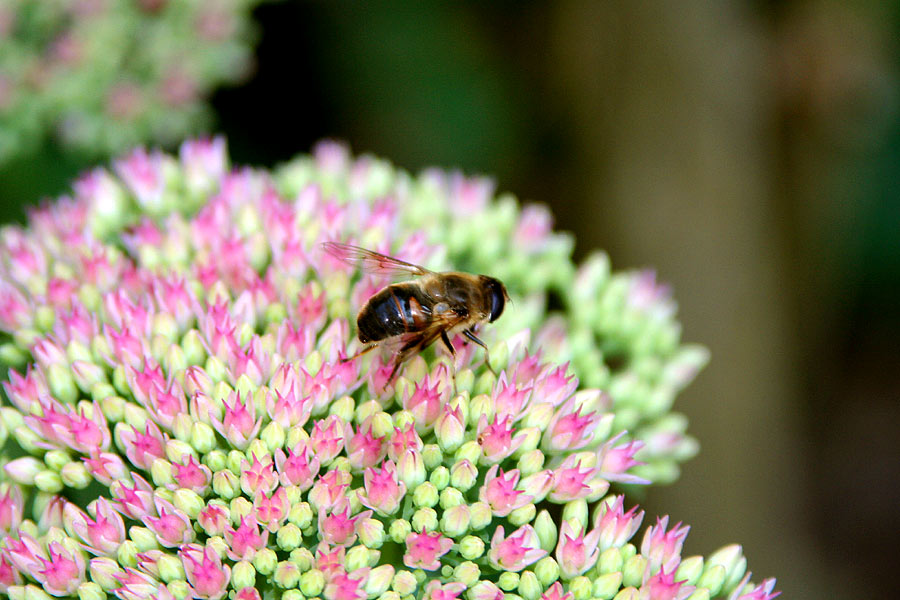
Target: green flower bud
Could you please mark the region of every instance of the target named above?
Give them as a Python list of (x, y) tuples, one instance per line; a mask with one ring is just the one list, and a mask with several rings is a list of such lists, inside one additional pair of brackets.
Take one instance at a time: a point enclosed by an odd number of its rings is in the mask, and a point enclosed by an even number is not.
[(440, 493), (440, 505), (442, 509), (446, 510), (465, 503), (465, 498), (461, 492), (457, 489), (452, 487), (447, 487)]
[(555, 523), (547, 510), (543, 509), (537, 516), (533, 526), (540, 542), (540, 548), (548, 552), (552, 552), (555, 548), (558, 540), (558, 531)]
[(311, 525), (314, 517), (312, 510), (309, 504), (305, 502), (303, 502), (292, 505), (288, 515), (288, 522), (295, 524), (299, 529), (304, 530)]
[(696, 590), (689, 596), (688, 596), (687, 600), (710, 600), (711, 596), (709, 590), (701, 588)]
[(543, 454), (540, 450), (534, 449), (522, 454), (518, 461), (517, 466), (523, 478), (538, 472), (543, 468), (545, 458)]
[(372, 549), (380, 548), (383, 544), (386, 538), (384, 525), (382, 521), (374, 518), (370, 518), (360, 521), (358, 528), (358, 533), (360, 541), (365, 547)]
[(233, 499), (230, 503), (229, 508), (232, 521), (237, 524), (244, 518), (250, 515), (254, 511), (252, 502), (245, 497), (240, 496)]
[(276, 585), (282, 588), (289, 589), (297, 587), (301, 578), (301, 574), (297, 566), (288, 561), (282, 561), (277, 564), (273, 578)]
[(519, 574), (515, 572), (505, 571), (500, 574), (498, 581), (498, 587), (507, 592), (511, 591), (517, 587), (519, 582)]
[(60, 479), (65, 486), (76, 489), (84, 489), (93, 482), (93, 477), (82, 462), (70, 462), (63, 466), (60, 472)]
[(286, 551), (291, 551), (299, 547), (302, 542), (303, 538), (300, 528), (295, 523), (288, 522), (281, 526), (277, 532), (276, 537), (277, 544), (280, 549)]
[(185, 574), (182, 562), (177, 556), (169, 554), (162, 554), (157, 561), (157, 566), (159, 570), (160, 579), (166, 583), (185, 579)]
[(289, 429), (287, 433), (287, 438), (285, 443), (285, 447), (290, 448), (295, 448), (299, 444), (309, 440), (309, 434), (300, 426), (294, 426)]
[(444, 490), (448, 485), (450, 481), (450, 470), (441, 464), (432, 471), (429, 477), (429, 481), (435, 486), (438, 491)]
[(562, 519), (570, 522), (574, 529), (584, 531), (586, 530), (588, 523), (588, 508), (585, 499), (579, 499), (568, 502), (564, 506), (562, 514)]
[(182, 511), (193, 520), (196, 520), (200, 513), (205, 507), (203, 499), (195, 492), (189, 489), (181, 488), (174, 492), (172, 501), (175, 507)]
[(72, 460), (69, 454), (63, 450), (54, 449), (46, 452), (44, 455), (43, 460), (46, 466), (51, 469), (58, 472), (61, 471), (62, 467), (67, 464)]
[(410, 571), (404, 570), (398, 570), (393, 577), (391, 584), (391, 589), (403, 596), (411, 594), (416, 590), (418, 583), (414, 575)]
[(183, 337), (180, 344), (184, 352), (186, 363), (192, 366), (203, 364), (207, 357), (206, 351), (201, 337), (199, 333), (196, 329), (191, 329)]
[(478, 464), (482, 454), (481, 446), (473, 439), (459, 447), (454, 455), (454, 461), (458, 463), (460, 461), (467, 460), (474, 465)]
[(570, 581), (568, 587), (568, 591), (572, 592), (574, 596), (574, 600), (588, 600), (591, 596), (593, 590), (593, 586), (590, 580), (584, 576), (577, 576)]
[(254, 457), (261, 462), (265, 462), (271, 459), (271, 454), (266, 444), (262, 439), (256, 438), (249, 443), (245, 453), (248, 459), (252, 461)]
[(635, 555), (626, 561), (622, 569), (623, 579), (623, 585), (631, 587), (639, 587), (642, 583), (642, 578), (648, 561), (642, 555)]
[(626, 561), (637, 554), (637, 550), (634, 544), (628, 543), (619, 549), (621, 556), (623, 561)]
[(734, 588), (743, 577), (746, 571), (747, 565), (746, 559), (743, 555), (741, 546), (737, 544), (731, 544), (720, 549), (713, 553), (707, 560), (707, 568), (717, 565), (724, 567), (726, 571), (726, 577), (723, 585), (723, 589), (730, 590)]
[(145, 552), (159, 548), (158, 547), (158, 540), (155, 533), (148, 528), (136, 525), (129, 528), (128, 533), (129, 538), (135, 543), (138, 552)]
[(378, 551), (371, 551), (363, 545), (355, 545), (348, 550), (345, 556), (344, 564), (347, 571), (350, 572), (363, 567), (370, 566), (370, 552), (375, 555), (375, 560), (377, 561)]
[[(37, 600), (52, 600), (52, 597), (41, 588), (31, 584), (27, 584), (22, 588), (22, 586), (13, 586), (8, 592), (11, 600)], [(22, 589), (21, 596), (17, 599), (15, 592), (16, 587)]]
[(535, 518), (536, 510), (534, 503), (530, 503), (512, 511), (507, 517), (511, 524), (517, 527), (533, 522), (531, 521)]
[(167, 589), (176, 600), (186, 600), (190, 598), (193, 591), (187, 581), (173, 581), (166, 586)]
[(117, 561), (107, 557), (97, 557), (88, 561), (89, 565), (90, 579), (100, 585), (104, 591), (110, 591), (119, 587), (121, 584), (113, 575), (119, 573), (122, 566)]
[(711, 596), (719, 596), (723, 590), (727, 574), (725, 567), (720, 564), (714, 565), (707, 564), (702, 574), (699, 578), (696, 585), (700, 588), (708, 589)]
[(372, 416), (371, 426), (372, 434), (376, 438), (381, 437), (390, 437), (393, 433), (393, 422), (390, 414), (389, 414), (380, 410)]
[(389, 536), (393, 542), (400, 544), (405, 544), (406, 537), (411, 533), (413, 528), (409, 521), (402, 519), (397, 519), (392, 522), (388, 530)]
[(543, 588), (534, 572), (529, 570), (525, 570), (521, 574), (517, 588), (518, 594), (525, 600), (538, 600), (542, 594)]
[(460, 555), (467, 560), (475, 560), (481, 557), (485, 550), (485, 546), (484, 542), (481, 538), (471, 535), (465, 537), (460, 541), (459, 548)]
[(286, 439), (286, 433), (283, 427), (273, 420), (263, 429), (260, 435), (260, 439), (264, 442), (269, 452), (275, 452), (275, 450), (283, 447)]
[(450, 484), (459, 491), (465, 492), (472, 488), (477, 480), (478, 474), (477, 469), (471, 461), (465, 460), (456, 462), (451, 468), (450, 473)]
[(100, 403), (102, 408), (103, 404), (102, 402), (105, 398), (115, 396), (116, 394), (115, 388), (109, 383), (104, 382), (93, 385), (90, 391), (91, 399)]
[(227, 456), (222, 450), (212, 450), (205, 455), (202, 460), (202, 463), (208, 467), (211, 471), (215, 472), (223, 470), (226, 468)]
[(42, 450), (36, 444), (41, 441), (41, 437), (25, 425), (17, 426), (13, 431), (13, 436), (17, 442), (23, 449), (32, 454), (37, 454)]
[(290, 553), (289, 558), (299, 569), (303, 574), (312, 569), (315, 563), (315, 559), (310, 550), (304, 547), (294, 549)]
[(150, 474), (154, 484), (157, 486), (162, 487), (174, 483), (172, 463), (167, 460), (160, 458), (155, 458), (151, 464)]
[(212, 489), (217, 496), (224, 499), (229, 500), (235, 497), (240, 491), (240, 481), (231, 470), (223, 470), (214, 473), (212, 480)]
[(238, 590), (247, 587), (254, 587), (256, 580), (256, 570), (250, 562), (246, 560), (241, 560), (232, 567), (231, 578), (231, 583), (233, 588)]
[(444, 511), (440, 521), (440, 529), (448, 536), (452, 538), (456, 538), (467, 532), (470, 524), (470, 512), (468, 507), (464, 505), (459, 505)]
[(601, 553), (598, 560), (597, 567), (599, 573), (606, 574), (621, 571), (624, 564), (622, 556), (618, 548), (612, 547)]
[[(191, 446), (198, 452), (203, 454), (210, 453), (216, 449), (217, 442), (215, 430), (208, 424), (201, 422), (192, 422), (189, 441)], [(224, 467), (220, 467), (217, 471)]]
[(63, 488), (63, 483), (58, 473), (51, 470), (43, 470), (34, 475), (34, 484), (40, 491), (50, 493), (59, 493)]
[(123, 407), (124, 411), (124, 423), (133, 427), (138, 430), (144, 430), (150, 414), (142, 407), (132, 402), (126, 402)]
[(436, 468), (442, 464), (444, 457), (440, 447), (436, 444), (425, 444), (422, 449), (422, 456), (426, 469), (431, 470)]
[(413, 426), (415, 423), (415, 418), (412, 413), (406, 410), (397, 411), (393, 416), (393, 420), (394, 426), (402, 431), (412, 424)]
[(97, 583), (92, 581), (88, 582), (84, 582), (79, 585), (77, 589), (77, 593), (79, 600), (106, 600), (107, 595), (103, 588)]
[(413, 502), (415, 506), (420, 508), (427, 507), (433, 507), (438, 503), (439, 497), (438, 492), (434, 484), (427, 481), (420, 484), (413, 490)]
[(375, 400), (370, 400), (360, 404), (356, 408), (354, 420), (357, 424), (362, 424), (367, 418), (376, 414), (382, 411), (382, 406)]
[(189, 414), (183, 413), (179, 413), (174, 419), (172, 426), (172, 433), (174, 434), (174, 438), (190, 445), (190, 441), (191, 429), (195, 421)]
[(640, 596), (638, 590), (634, 587), (627, 587), (618, 592), (614, 598), (614, 600), (639, 600)]
[(607, 600), (613, 598), (621, 587), (622, 579), (622, 573), (617, 572), (601, 575), (593, 580), (592, 593), (593, 597), (603, 600)]
[(702, 556), (693, 556), (683, 559), (676, 570), (675, 581), (684, 581), (688, 585), (695, 585), (701, 574), (703, 573), (704, 561)]
[(483, 415), (489, 423), (493, 416), (493, 399), (487, 394), (482, 393), (475, 396), (469, 403), (469, 412), (468, 417), (470, 426), (476, 428)]
[(520, 429), (513, 437), (514, 442), (522, 440), (521, 446), (513, 453), (513, 458), (519, 458), (526, 453), (537, 449), (541, 439), (542, 431), (536, 427)]
[(369, 577), (366, 583), (365, 590), (369, 597), (376, 597), (380, 596), (386, 592), (391, 584), (395, 573), (395, 568), (391, 565), (386, 564), (374, 568), (369, 573)]
[(470, 587), (478, 581), (481, 574), (480, 568), (474, 563), (470, 561), (464, 561), (455, 567), (453, 571), (453, 580), (458, 581)]
[(162, 365), (166, 373), (176, 373), (183, 372), (190, 364), (184, 351), (180, 345), (171, 342), (162, 357)]
[(226, 466), (233, 474), (240, 476), (242, 469), (242, 463), (250, 457), (244, 455), (244, 453), (236, 449), (230, 450), (227, 455)]
[(538, 561), (534, 568), (535, 575), (537, 576), (538, 580), (545, 589), (558, 580), (560, 575), (560, 569), (558, 564), (552, 557), (546, 556)]
[(258, 551), (252, 560), (252, 563), (258, 572), (264, 575), (271, 575), (274, 571), (278, 563), (277, 556), (274, 550), (270, 548), (263, 548)]
[(491, 521), (493, 517), (491, 507), (486, 502), (474, 502), (470, 507), (471, 521), (471, 526), (473, 530), (477, 531), (487, 526)]
[(531, 405), (521, 421), (521, 426), (525, 428), (536, 428), (541, 431), (546, 430), (556, 410), (556, 408), (550, 402), (544, 402)]
[(127, 540), (120, 544), (116, 552), (116, 558), (119, 565), (127, 567), (135, 567), (137, 564), (136, 556), (142, 550), (139, 550), (136, 543), (130, 540)]
[(436, 511), (431, 508), (419, 508), (413, 515), (411, 522), (413, 529), (417, 532), (429, 531), (430, 532), (437, 530), (438, 526), (438, 520)]
[(302, 574), (300, 578), (299, 587), (300, 591), (308, 598), (318, 596), (324, 590), (325, 584), (325, 578), (323, 573), (317, 569), (312, 569)]
[(53, 363), (48, 366), (46, 370), (46, 377), (48, 386), (52, 396), (64, 403), (74, 404), (79, 396), (79, 392), (69, 366), (57, 363)]
[(328, 414), (338, 416), (347, 422), (352, 422), (356, 408), (354, 399), (349, 396), (344, 396), (330, 404)]

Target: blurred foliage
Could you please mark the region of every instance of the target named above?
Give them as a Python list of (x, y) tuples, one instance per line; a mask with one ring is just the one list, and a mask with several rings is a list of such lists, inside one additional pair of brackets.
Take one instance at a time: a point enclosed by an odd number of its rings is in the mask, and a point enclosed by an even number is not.
[[(244, 79), (252, 70), (254, 31), (249, 20), (251, 9), (261, 0), (202, 0), (191, 2), (160, 0), (1, 0), (0, 5), (0, 164), (24, 183), (30, 159), (36, 159), (38, 168), (57, 161), (57, 154), (70, 153), (77, 164), (97, 160), (136, 145), (159, 144), (171, 147), (184, 137), (207, 129), (213, 116), (207, 101), (212, 88)], [(38, 192), (53, 193), (38, 183)]]

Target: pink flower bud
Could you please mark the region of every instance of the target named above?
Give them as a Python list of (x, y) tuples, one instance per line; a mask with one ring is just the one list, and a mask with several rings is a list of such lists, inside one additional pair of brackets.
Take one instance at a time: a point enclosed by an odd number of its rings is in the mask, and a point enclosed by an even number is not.
[(518, 572), (545, 556), (547, 552), (541, 549), (537, 534), (530, 525), (524, 525), (505, 538), (505, 532), (502, 526), (497, 527), (491, 541), (491, 547), (488, 553), (489, 562), (494, 568), (504, 571)]
[(411, 569), (420, 568), (432, 571), (439, 569), (441, 565), (439, 558), (451, 550), (453, 541), (439, 533), (431, 533), (426, 531), (421, 533), (410, 533), (406, 539), (406, 552), (403, 558), (404, 564)]

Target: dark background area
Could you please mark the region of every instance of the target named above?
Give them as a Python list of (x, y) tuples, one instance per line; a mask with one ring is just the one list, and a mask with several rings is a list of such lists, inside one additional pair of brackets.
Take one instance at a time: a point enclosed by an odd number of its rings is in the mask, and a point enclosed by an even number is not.
[[(434, 165), (495, 176), (500, 190), (552, 206), (558, 228), (576, 233), (576, 256), (603, 247), (617, 269), (651, 266), (675, 288), (686, 340), (708, 344), (713, 362), (678, 401), (703, 449), (674, 486), (648, 490), (644, 508), (693, 525), (684, 552), (703, 555), (728, 542), (741, 542), (757, 580), (775, 575), (785, 598), (900, 597), (894, 569), (900, 521), (900, 302), (900, 85), (898, 79), (899, 4), (860, 1), (520, 3), (270, 3), (255, 11), (260, 30), (255, 76), (241, 87), (220, 90), (212, 100), (234, 162), (270, 166), (289, 159), (325, 136), (347, 140), (355, 151), (380, 155), (413, 172)], [(45, 151), (2, 168), (0, 181), (5, 220), (22, 217), (22, 206), (66, 191), (66, 184), (85, 164), (46, 145)]]

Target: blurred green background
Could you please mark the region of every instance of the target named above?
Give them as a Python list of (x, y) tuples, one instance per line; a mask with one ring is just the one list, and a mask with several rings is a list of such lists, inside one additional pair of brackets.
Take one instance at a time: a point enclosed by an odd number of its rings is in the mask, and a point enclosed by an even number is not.
[[(709, 345), (713, 362), (678, 401), (703, 449), (674, 486), (649, 490), (644, 508), (692, 524), (685, 552), (708, 553), (726, 542), (741, 542), (757, 579), (775, 575), (785, 598), (900, 598), (900, 585), (892, 572), (900, 523), (900, 235), (900, 47), (900, 4), (859, 1), (621, 2), (383, 3), (267, 3), (254, 10), (258, 36), (255, 74), (241, 87), (220, 89), (213, 98), (217, 130), (227, 135), (234, 162), (272, 166), (304, 151), (323, 136), (344, 139), (358, 152), (372, 152), (414, 171), (433, 164), (496, 176), (499, 189), (551, 205), (560, 229), (575, 232), (579, 257), (595, 246), (608, 250), (616, 268), (652, 266), (675, 287), (686, 339)], [(4, 221), (22, 219), (24, 206), (67, 191), (66, 184), (92, 160), (60, 151), (49, 140), (36, 152), (0, 167), (0, 204)]]

